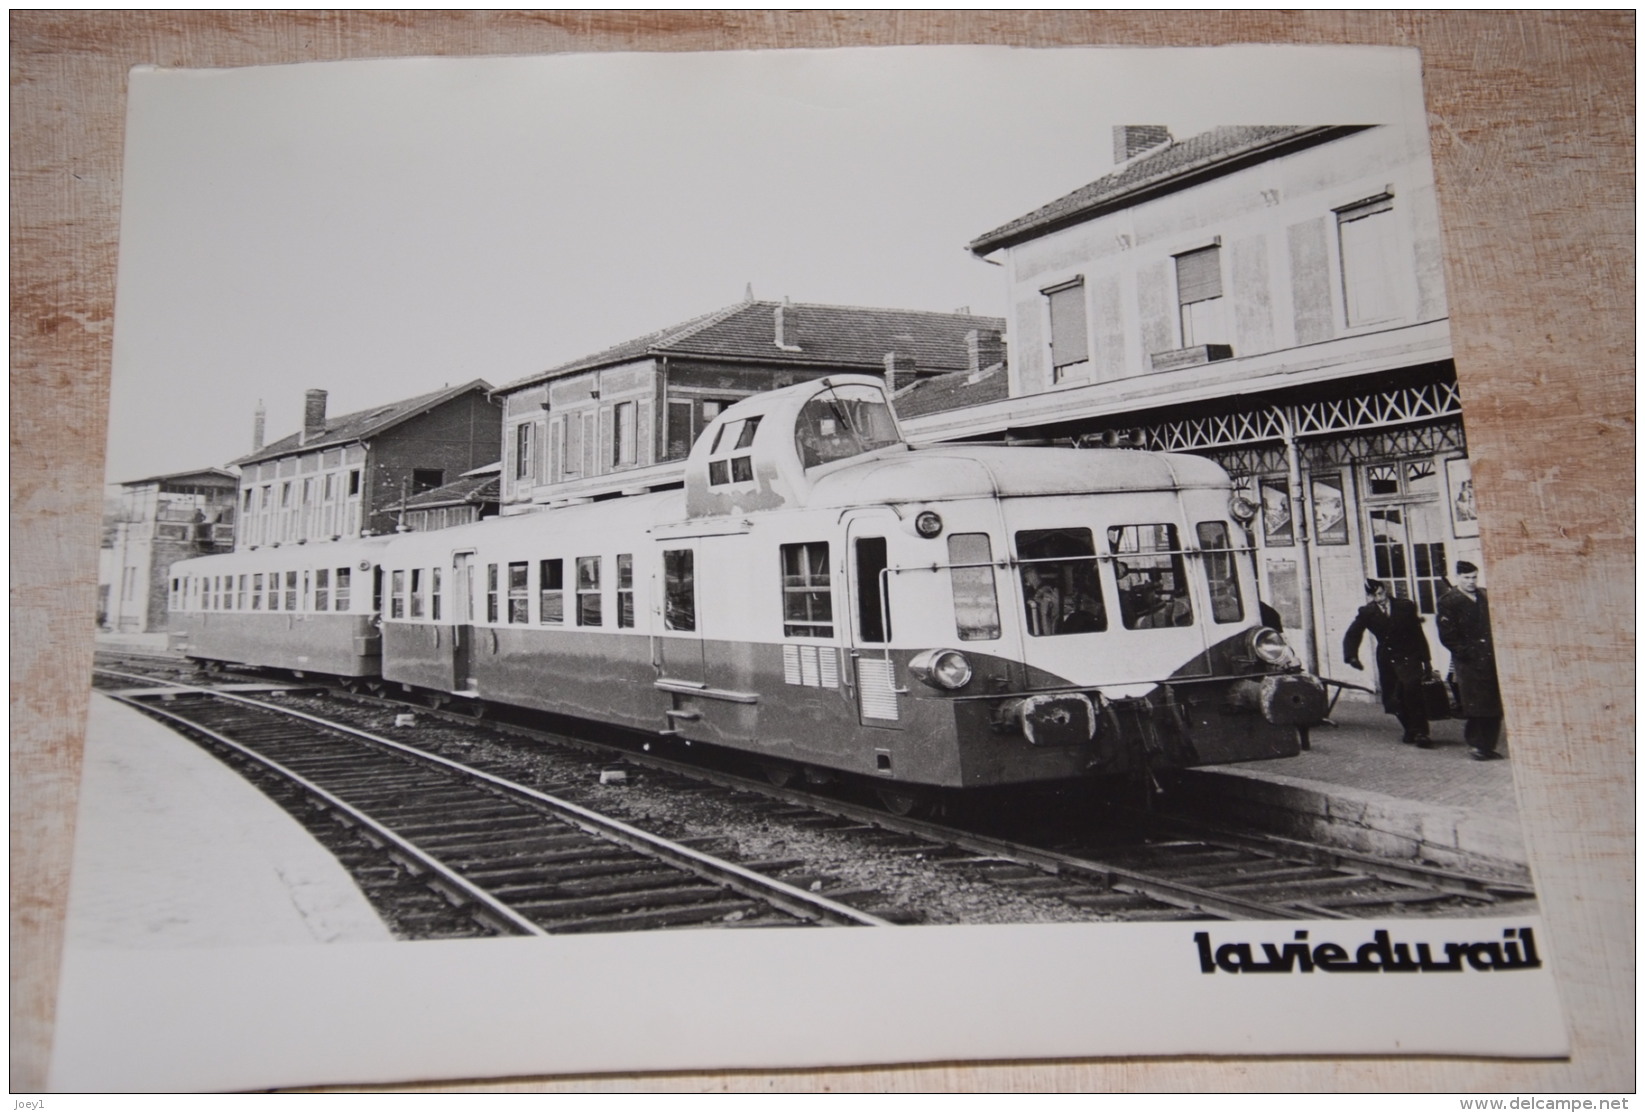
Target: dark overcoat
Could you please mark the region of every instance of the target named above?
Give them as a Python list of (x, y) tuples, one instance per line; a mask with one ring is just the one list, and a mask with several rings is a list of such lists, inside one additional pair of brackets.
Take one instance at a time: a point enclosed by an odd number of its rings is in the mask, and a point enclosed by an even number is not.
[(1502, 716), (1487, 595), (1483, 589), (1477, 590), (1474, 599), (1453, 587), (1438, 602), (1436, 621), (1441, 643), (1451, 652), (1463, 716), (1469, 718), (1493, 718)]
[(1364, 633), (1368, 631), (1376, 638), (1376, 662), (1384, 709), (1391, 714), (1398, 714), (1402, 672), (1414, 679), (1413, 668), (1431, 663), (1431, 650), (1423, 628), (1421, 615), (1415, 603), (1405, 599), (1391, 598), (1386, 615), (1375, 603), (1369, 603), (1360, 609), (1345, 635), (1343, 647), (1345, 660), (1356, 660)]

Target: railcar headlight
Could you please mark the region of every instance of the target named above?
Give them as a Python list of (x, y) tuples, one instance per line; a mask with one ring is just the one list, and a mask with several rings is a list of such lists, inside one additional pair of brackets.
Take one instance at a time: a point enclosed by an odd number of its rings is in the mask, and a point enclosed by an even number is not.
[(1254, 501), (1240, 494), (1236, 494), (1230, 497), (1229, 508), (1229, 513), (1237, 521), (1243, 524), (1248, 524), (1256, 518), (1257, 506)]
[(945, 649), (923, 651), (909, 662), (909, 669), (915, 678), (932, 687), (948, 690), (957, 690), (966, 686), (973, 678), (973, 670), (965, 656), (958, 651)]
[(1267, 627), (1262, 627), (1253, 631), (1250, 637), (1250, 649), (1254, 657), (1276, 667), (1294, 668), (1299, 666), (1299, 662), (1294, 652), (1279, 632)]
[(942, 532), (943, 522), (939, 514), (933, 511), (926, 510), (918, 514), (915, 520), (915, 529), (920, 536), (928, 539), (936, 537)]

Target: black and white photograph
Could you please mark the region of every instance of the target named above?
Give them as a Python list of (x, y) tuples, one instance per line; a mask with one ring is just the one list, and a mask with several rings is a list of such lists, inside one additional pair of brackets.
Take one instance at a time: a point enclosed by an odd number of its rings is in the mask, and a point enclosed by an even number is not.
[(1569, 1049), (1515, 790), (1516, 732), (1505, 727), (1492, 628), (1489, 535), (1482, 538), (1445, 284), (1445, 251), (1416, 51), (1349, 47), (1175, 51), (913, 47), (896, 49), (365, 61), (205, 71), (141, 67), (130, 76), (97, 635), (53, 1074), (62, 1089), (237, 1089), (577, 1071), (809, 1066), (1076, 1055), (1341, 1054), (1558, 1057)]

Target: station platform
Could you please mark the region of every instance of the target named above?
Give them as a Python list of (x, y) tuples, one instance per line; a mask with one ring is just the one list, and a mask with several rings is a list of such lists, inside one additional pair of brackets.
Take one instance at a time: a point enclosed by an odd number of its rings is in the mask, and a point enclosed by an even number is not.
[(95, 693), (91, 699), (66, 927), (69, 948), (130, 949), (389, 941), (393, 937), (342, 867), (294, 820), (231, 769), (194, 744), (130, 708)]
[[(1330, 722), (1311, 730), (1311, 748), (1296, 757), (1194, 770), (1182, 775), (1173, 808), (1348, 849), (1451, 866), (1495, 868), (1512, 875), (1529, 874), (1513, 779), (1513, 760), (1481, 762), (1470, 759), (1459, 719), (1431, 723), (1432, 750), (1402, 744), (1400, 724), (1377, 704), (1343, 698), (1333, 709)], [(1506, 740), (1497, 749), (1508, 755)]]

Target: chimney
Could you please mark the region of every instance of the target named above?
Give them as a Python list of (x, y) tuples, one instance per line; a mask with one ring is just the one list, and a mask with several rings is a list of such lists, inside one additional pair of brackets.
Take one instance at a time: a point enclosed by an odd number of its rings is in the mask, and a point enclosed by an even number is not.
[(323, 435), (326, 428), (326, 414), (327, 392), (319, 389), (309, 389), (305, 395), (304, 418), (302, 440), (304, 444)]
[(967, 365), (970, 376), (973, 381), (985, 371), (994, 366), (1003, 362), (1005, 353), (1002, 334), (997, 330), (971, 330), (966, 335)]
[(1113, 128), (1113, 151), (1115, 164), (1120, 164), (1154, 148), (1171, 142), (1172, 138), (1166, 126), (1160, 125), (1118, 125)]
[[(899, 388), (910, 383), (916, 370), (916, 362), (914, 357), (893, 351), (886, 353), (883, 359), (887, 396), (894, 395)], [(905, 380), (898, 382), (901, 376), (908, 376)]]
[(265, 443), (266, 417), (266, 410), (263, 399), (259, 399), (254, 414), (253, 439), (252, 452), (261, 451)]
[(802, 350), (798, 342), (798, 334), (799, 314), (789, 299), (785, 297), (782, 303), (774, 309), (774, 332), (775, 346), (780, 350), (794, 352)]

